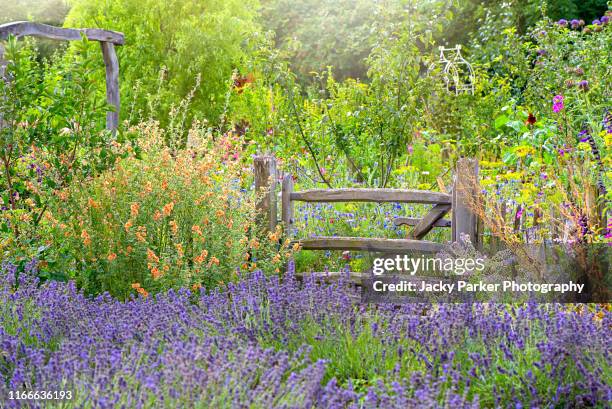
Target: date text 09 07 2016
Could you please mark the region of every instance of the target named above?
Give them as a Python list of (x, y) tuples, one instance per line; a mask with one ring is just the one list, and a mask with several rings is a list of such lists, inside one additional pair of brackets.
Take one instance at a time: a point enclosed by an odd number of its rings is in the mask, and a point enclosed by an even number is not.
[(31, 400), (71, 400), (73, 396), (73, 392), (69, 390), (53, 391), (22, 391), (16, 390), (14, 391), (9, 391), (8, 395), (9, 400), (24, 400), (22, 401)]

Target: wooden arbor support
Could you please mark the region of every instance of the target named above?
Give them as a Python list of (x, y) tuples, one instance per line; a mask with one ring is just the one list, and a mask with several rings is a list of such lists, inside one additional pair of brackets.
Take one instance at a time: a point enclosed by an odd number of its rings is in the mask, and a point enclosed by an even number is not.
[[(106, 69), (106, 88), (107, 102), (114, 107), (114, 111), (107, 112), (106, 127), (113, 132), (117, 130), (119, 123), (120, 102), (119, 87), (119, 65), (115, 47), (123, 45), (125, 41), (123, 33), (99, 29), (76, 29), (56, 27), (39, 23), (20, 21), (0, 25), (0, 40), (5, 40), (10, 36), (20, 37), (31, 36), (56, 40), (71, 41), (77, 41), (84, 37), (91, 41), (100, 41), (101, 48)], [(4, 75), (4, 70), (7, 63), (4, 59), (4, 50), (0, 43), (0, 80)]]

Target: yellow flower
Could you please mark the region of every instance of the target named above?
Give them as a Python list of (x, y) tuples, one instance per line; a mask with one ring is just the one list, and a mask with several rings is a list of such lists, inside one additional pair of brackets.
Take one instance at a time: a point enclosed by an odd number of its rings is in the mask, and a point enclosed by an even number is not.
[(514, 152), (517, 156), (521, 158), (526, 156), (535, 152), (535, 150), (532, 146), (523, 145), (515, 148), (514, 147)]

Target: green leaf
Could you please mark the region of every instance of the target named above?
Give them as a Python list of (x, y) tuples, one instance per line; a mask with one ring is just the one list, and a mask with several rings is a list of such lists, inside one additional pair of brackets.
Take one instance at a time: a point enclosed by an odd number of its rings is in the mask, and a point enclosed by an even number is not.
[(506, 115), (502, 115), (496, 118), (494, 123), (495, 129), (499, 129), (508, 123), (509, 119)]

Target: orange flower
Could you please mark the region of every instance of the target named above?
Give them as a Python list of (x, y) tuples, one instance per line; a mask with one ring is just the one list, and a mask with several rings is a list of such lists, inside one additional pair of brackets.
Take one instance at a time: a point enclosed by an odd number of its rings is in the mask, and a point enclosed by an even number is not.
[(222, 210), (217, 210), (216, 214), (217, 216), (217, 217), (221, 218), (225, 216), (225, 212)]
[(179, 257), (183, 257), (184, 253), (183, 247), (182, 244), (178, 243), (176, 243), (175, 246), (176, 249)]
[(214, 256), (212, 256), (208, 264), (208, 266), (209, 268), (212, 264), (219, 265), (220, 261)]
[(147, 260), (152, 263), (159, 263), (159, 259), (156, 255), (151, 249), (147, 249)]
[(135, 217), (138, 215), (140, 206), (139, 204), (134, 202), (130, 206), (130, 211), (131, 217)]
[(154, 221), (158, 221), (162, 216), (161, 212), (157, 211), (156, 211), (153, 217)]
[(160, 270), (156, 267), (155, 267), (151, 269), (151, 273), (154, 280), (158, 279), (161, 275), (162, 274)]
[(91, 240), (89, 235), (87, 231), (85, 230), (83, 230), (81, 234), (81, 238), (83, 239), (83, 243), (85, 246), (89, 246), (91, 244)]
[(192, 232), (197, 235), (202, 236), (203, 234), (201, 229), (200, 226), (196, 225), (195, 225), (193, 226), (192, 227)]
[(207, 250), (203, 250), (200, 254), (200, 255), (195, 258), (194, 261), (196, 263), (203, 263), (205, 260), (208, 254), (208, 252)]
[(175, 236), (178, 232), (178, 225), (176, 221), (172, 220), (169, 223), (172, 232)]
[(144, 242), (146, 239), (147, 233), (146, 226), (140, 226), (137, 228), (137, 232), (135, 233), (136, 237), (139, 242)]
[(129, 232), (130, 228), (134, 225), (133, 224), (131, 220), (128, 220), (124, 225), (125, 231), (128, 232)]
[(163, 214), (166, 216), (170, 215), (174, 207), (174, 203), (172, 202), (168, 202), (163, 208)]
[(192, 290), (194, 291), (198, 290), (202, 288), (202, 285), (199, 283), (197, 283), (192, 285)]
[(132, 283), (131, 286), (131, 288), (135, 289), (140, 288), (140, 283)]
[(99, 208), (100, 206), (96, 201), (91, 198), (88, 198), (88, 206), (95, 209)]
[(142, 287), (138, 287), (137, 289), (136, 287), (136, 291), (144, 297), (148, 297), (149, 293), (143, 288)]
[(108, 261), (110, 262), (114, 261), (117, 257), (118, 256), (114, 253), (110, 253), (107, 258)]

